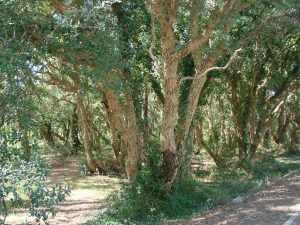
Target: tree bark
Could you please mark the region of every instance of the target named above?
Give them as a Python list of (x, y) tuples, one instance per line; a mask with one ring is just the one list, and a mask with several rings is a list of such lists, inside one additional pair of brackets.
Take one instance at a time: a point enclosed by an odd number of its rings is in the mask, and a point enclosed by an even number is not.
[(288, 126), (290, 122), (290, 114), (288, 114), (284, 113), (284, 108), (282, 108), (279, 114), (278, 119), (278, 125), (275, 134), (273, 136), (273, 140), (278, 144), (283, 143), (284, 139), (284, 134), (286, 133)]
[(77, 100), (77, 109), (80, 116), (80, 121), (83, 137), (83, 143), (86, 157), (89, 171), (95, 173), (97, 168), (99, 169), (99, 167), (95, 159), (91, 150), (91, 148), (89, 136), (89, 131), (88, 120), (85, 108), (83, 103), (80, 97), (78, 95)]
[(128, 179), (132, 178), (135, 174), (138, 168), (139, 162), (139, 155), (140, 151), (139, 147), (139, 139), (138, 141), (139, 135), (136, 133), (138, 132), (134, 115), (133, 105), (132, 98), (129, 96), (126, 97), (127, 101), (131, 101), (127, 107), (128, 118), (127, 124), (122, 117), (122, 111), (119, 102), (118, 98), (115, 94), (112, 89), (105, 89), (104, 92), (108, 107), (111, 118), (111, 123), (114, 128), (121, 134), (125, 149), (126, 150), (125, 165), (126, 174)]
[(244, 113), (244, 112), (240, 110), (238, 110), (242, 108), (240, 104), (239, 105), (238, 95), (238, 91), (237, 84), (238, 80), (235, 73), (234, 73), (231, 79), (231, 101), (232, 109), (235, 121), (236, 127), (237, 142), (239, 147), (239, 159), (244, 159), (247, 155), (247, 146), (245, 142), (246, 136), (245, 138), (246, 133), (245, 128), (246, 118), (241, 118)]
[(121, 148), (121, 137), (120, 133), (116, 127), (115, 126), (114, 119), (113, 121), (114, 116), (113, 116), (111, 111), (109, 108), (108, 102), (105, 94), (103, 101), (104, 106), (105, 108), (106, 114), (110, 129), (111, 133), (111, 142), (112, 148), (114, 152), (115, 158), (119, 160)]
[(201, 121), (198, 125), (196, 130), (197, 134), (197, 141), (198, 147), (200, 150), (204, 147), (203, 144), (203, 131), (202, 124)]
[[(235, 2), (235, 0), (229, 0), (218, 10), (209, 17), (206, 28), (203, 33), (203, 35), (198, 35), (190, 41), (186, 45), (183, 49), (177, 51), (176, 41), (173, 30), (173, 25), (176, 21), (176, 17), (180, 1), (178, 0), (168, 0), (164, 1), (152, 0), (148, 2), (151, 8), (157, 17), (161, 36), (160, 40), (163, 70), (162, 69), (163, 88), (165, 95), (165, 102), (163, 110), (162, 119), (160, 138), (160, 145), (163, 158), (163, 164), (162, 175), (165, 180), (165, 188), (171, 188), (177, 175), (178, 170), (178, 166), (181, 167), (178, 163), (178, 148), (175, 141), (175, 126), (177, 125), (179, 104), (179, 91), (181, 82), (177, 80), (177, 72), (179, 60), (196, 50), (201, 45), (207, 42), (211, 36), (216, 25), (219, 21)], [(186, 151), (185, 146), (186, 140), (189, 133), (201, 90), (203, 85), (202, 83), (204, 79), (200, 79), (195, 82), (193, 86), (201, 88), (192, 92), (189, 102), (192, 106), (187, 108), (187, 113), (188, 115), (184, 124), (185, 128), (183, 134), (178, 142), (179, 146), (180, 164), (185, 160)], [(204, 75), (201, 78), (205, 77), (207, 73), (200, 73), (199, 76)], [(195, 16), (199, 16), (197, 10)], [(195, 1), (192, 3), (197, 3), (200, 1)], [(205, 72), (205, 70), (200, 70), (201, 72)]]
[(292, 126), (290, 133), (290, 145), (299, 144), (300, 144), (300, 127), (295, 121), (294, 123), (293, 121)]
[(148, 144), (150, 131), (149, 130), (149, 120), (148, 116), (149, 100), (149, 90), (147, 81), (145, 82), (144, 99), (143, 115), (144, 125), (144, 139), (145, 151), (148, 152)]
[(22, 146), (24, 159), (27, 161), (29, 161), (31, 157), (31, 148), (28, 135), (28, 131), (27, 130), (22, 128), (21, 133), (22, 131), (21, 144)]
[(179, 99), (179, 85), (177, 77), (177, 71), (179, 59), (175, 59), (176, 47), (175, 39), (172, 26), (176, 19), (178, 3), (177, 1), (172, 3), (170, 1), (164, 2), (154, 1), (150, 3), (152, 9), (158, 18), (158, 21), (161, 34), (161, 49), (163, 65), (162, 75), (163, 77), (163, 89), (165, 94), (164, 99), (164, 106), (162, 116), (162, 120), (160, 132), (160, 144), (163, 160), (162, 176), (165, 180), (165, 188), (167, 189), (171, 188), (176, 177), (178, 168), (177, 161), (177, 147), (175, 141), (175, 127), (178, 119)]
[(79, 150), (81, 145), (81, 143), (79, 139), (79, 135), (78, 118), (78, 114), (76, 110), (76, 107), (74, 107), (72, 115), (71, 128), (71, 153), (74, 155), (78, 155)]
[(177, 121), (178, 117), (179, 97), (179, 89), (177, 79), (177, 68), (178, 64), (176, 63), (172, 64), (171, 62), (168, 66), (167, 62), (164, 67), (164, 79), (165, 101), (162, 117), (162, 122), (160, 134), (160, 144), (163, 157), (163, 168), (162, 175), (166, 181), (166, 186), (167, 188), (171, 187), (176, 177), (177, 173), (177, 149), (175, 141), (175, 128)]
[(54, 139), (52, 129), (51, 123), (45, 123), (43, 127), (42, 127), (40, 131), (41, 131), (41, 135), (44, 140), (51, 146), (53, 146), (54, 143)]

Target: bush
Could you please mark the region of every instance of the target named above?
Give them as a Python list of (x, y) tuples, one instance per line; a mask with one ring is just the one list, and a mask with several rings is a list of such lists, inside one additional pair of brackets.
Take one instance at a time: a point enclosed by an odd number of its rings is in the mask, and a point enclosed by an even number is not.
[(54, 216), (56, 212), (54, 206), (65, 200), (66, 196), (70, 194), (70, 187), (57, 185), (52, 187), (47, 182), (47, 177), (49, 174), (49, 167), (41, 157), (35, 156), (32, 157), (28, 160), (24, 160), (21, 147), (12, 147), (14, 146), (18, 146), (18, 136), (14, 135), (5, 135), (3, 132), (1, 137), (3, 141), (0, 145), (0, 224), (4, 223), (7, 216), (12, 208), (23, 208), (29, 211), (30, 216), (34, 217), (37, 222), (42, 221), (47, 225), (47, 220), (50, 215)]
[(292, 170), (299, 169), (299, 165), (298, 163), (290, 162), (281, 162), (277, 160), (274, 156), (268, 155), (262, 155), (257, 161), (253, 162), (247, 161), (245, 160), (243, 163), (243, 167), (248, 173), (252, 174), (255, 178), (260, 179), (265, 179), (268, 177), (274, 177), (284, 175), (286, 174)]
[(300, 144), (293, 144), (289, 146), (288, 149), (287, 154), (290, 155), (295, 155), (300, 156)]
[(173, 190), (167, 191), (163, 188), (164, 181), (161, 177), (160, 174), (162, 163), (161, 157), (158, 148), (153, 148), (148, 157), (149, 160), (147, 164), (141, 168), (135, 177), (129, 182), (122, 184), (121, 190), (118, 194), (114, 194), (109, 198), (108, 209), (104, 214), (101, 210), (96, 221), (87, 223), (88, 224), (154, 224), (161, 224), (162, 218), (170, 217), (174, 218), (189, 215), (202, 207), (202, 204), (205, 200), (200, 189), (199, 183), (193, 180), (191, 176), (187, 176), (181, 183), (176, 184)]

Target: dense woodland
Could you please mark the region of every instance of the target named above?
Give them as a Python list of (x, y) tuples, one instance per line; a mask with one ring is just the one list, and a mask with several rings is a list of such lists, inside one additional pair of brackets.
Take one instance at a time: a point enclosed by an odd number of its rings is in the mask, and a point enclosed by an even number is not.
[[(64, 200), (71, 190), (68, 186), (60, 185), (53, 187), (46, 182), (49, 169), (43, 159), (45, 153), (58, 153), (67, 156), (81, 157), (82, 169), (86, 175), (112, 175), (128, 180), (120, 196), (124, 199), (148, 199), (150, 212), (158, 200), (167, 199), (180, 194), (181, 187), (186, 187), (188, 182), (202, 183), (195, 178), (194, 170), (204, 157), (214, 162), (214, 168), (226, 171), (243, 170), (246, 178), (259, 163), (261, 158), (279, 153), (298, 153), (300, 146), (300, 2), (296, 0), (106, 0), (0, 0), (0, 214), (4, 222), (10, 207), (25, 207), (40, 221), (46, 221), (51, 213), (55, 214), (55, 205)], [(197, 192), (202, 187), (193, 185), (193, 191)], [(24, 194), (28, 196), (29, 203), (21, 199)]]

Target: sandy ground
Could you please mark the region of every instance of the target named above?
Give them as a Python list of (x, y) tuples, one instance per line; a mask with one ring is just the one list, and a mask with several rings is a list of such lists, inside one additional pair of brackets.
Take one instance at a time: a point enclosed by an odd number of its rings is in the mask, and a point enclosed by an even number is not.
[[(285, 223), (295, 212), (300, 211), (300, 170), (284, 177), (276, 182), (269, 185), (261, 191), (247, 195), (241, 203), (230, 203), (211, 210), (199, 216), (194, 215), (192, 219), (168, 221), (170, 222), (167, 224), (178, 225), (252, 225), (284, 225)], [(300, 225), (300, 216), (297, 216), (293, 223), (287, 225)]]
[[(48, 220), (50, 225), (75, 225), (80, 224), (92, 219), (94, 218), (91, 213), (92, 209), (99, 208), (103, 205), (105, 199), (109, 194), (118, 189), (120, 180), (116, 178), (112, 178), (104, 176), (95, 176), (80, 178), (78, 173), (79, 169), (78, 166), (74, 160), (63, 157), (50, 157), (45, 159), (50, 163), (52, 168), (49, 178), (49, 182), (53, 184), (70, 182), (72, 184), (76, 185), (70, 195), (65, 202), (61, 204), (57, 207), (58, 213), (54, 218)], [(23, 224), (27, 214), (18, 212), (9, 216), (6, 220), (6, 225), (18, 225)], [(29, 218), (30, 224), (40, 224), (35, 222)]]
[[(298, 216), (289, 224), (285, 224), (293, 214), (300, 214), (300, 171), (288, 175), (275, 182), (270, 184), (260, 191), (245, 196), (243, 202), (239, 203), (230, 203), (223, 205), (199, 215), (195, 215), (189, 219), (185, 219), (169, 221), (168, 224), (173, 225), (230, 225), (300, 225), (300, 216)], [(47, 158), (47, 160), (52, 166), (51, 174), (49, 178), (49, 183), (55, 183), (70, 182), (76, 185), (71, 194), (64, 203), (58, 206), (58, 213), (55, 218), (49, 220), (49, 225), (75, 225), (87, 222), (93, 218), (90, 210), (103, 206), (104, 201), (107, 196), (118, 189), (120, 180), (116, 178), (111, 178), (103, 176), (96, 176), (79, 178), (78, 171), (78, 165), (70, 159), (61, 157), (57, 158)], [(7, 218), (6, 224), (13, 225), (17, 225), (24, 224), (25, 213), (18, 213)], [(30, 224), (38, 224), (33, 222)]]

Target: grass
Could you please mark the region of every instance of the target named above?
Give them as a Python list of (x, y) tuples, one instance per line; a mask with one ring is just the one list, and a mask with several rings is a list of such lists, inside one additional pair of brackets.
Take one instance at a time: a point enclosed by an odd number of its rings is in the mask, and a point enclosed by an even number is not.
[(155, 193), (146, 193), (136, 194), (131, 192), (126, 185), (121, 194), (111, 196), (107, 210), (99, 209), (93, 212), (96, 219), (85, 224), (94, 225), (106, 224), (113, 225), (131, 225), (135, 224), (140, 225), (155, 224), (159, 225), (164, 223), (165, 220), (179, 218), (184, 218), (188, 217), (194, 213), (200, 213), (206, 210), (230, 201), (236, 197), (244, 195), (250, 191), (256, 191), (262, 184), (271, 180), (275, 180), (287, 174), (292, 171), (300, 169), (300, 156), (294, 155), (275, 157), (261, 155), (256, 162), (245, 162), (242, 168), (230, 168), (227, 170), (209, 169), (211, 170), (197, 170), (193, 172), (192, 179), (187, 179), (186, 182), (179, 186), (171, 193), (167, 196), (160, 196)]
[[(91, 196), (103, 196), (103, 198), (107, 196), (111, 193), (119, 188), (119, 179), (101, 176), (80, 176), (80, 166), (84, 157), (80, 157), (74, 156), (64, 157), (60, 155), (56, 155), (52, 154), (43, 155), (47, 162), (53, 165), (52, 169), (55, 175), (50, 176), (48, 181), (53, 185), (57, 183), (68, 184), (72, 185), (72, 196), (77, 199), (79, 195), (84, 199), (86, 195)], [(11, 208), (9, 199), (7, 202), (10, 208), (9, 215), (9, 220), (14, 224), (18, 223), (23, 221), (27, 214), (27, 212), (16, 208)], [(90, 212), (85, 216), (90, 219)], [(26, 200), (26, 195), (21, 197)]]

